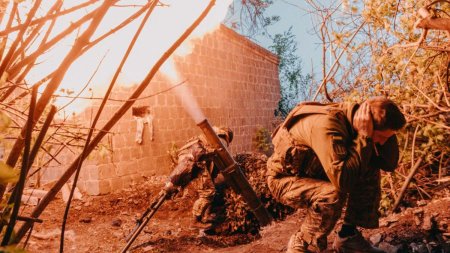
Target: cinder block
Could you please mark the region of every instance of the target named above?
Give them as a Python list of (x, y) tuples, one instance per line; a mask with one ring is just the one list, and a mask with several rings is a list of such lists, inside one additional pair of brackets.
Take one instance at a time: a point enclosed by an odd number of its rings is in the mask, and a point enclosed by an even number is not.
[[(91, 180), (99, 180), (100, 178), (99, 173), (99, 169), (97, 165), (90, 165), (85, 168), (87, 169), (85, 169), (88, 174), (88, 179)], [(99, 165), (102, 166), (106, 166), (104, 165)], [(82, 169), (83, 171), (83, 168)]]
[(109, 179), (115, 177), (116, 177), (116, 175), (115, 168), (113, 164), (106, 164), (104, 165), (100, 165), (98, 169), (98, 174), (99, 179), (103, 180), (105, 179)]
[(122, 179), (123, 185), (122, 187), (124, 188), (128, 188), (133, 185), (132, 179), (133, 178), (129, 175), (120, 177)]
[(116, 164), (115, 171), (117, 176), (121, 177), (129, 174), (129, 170), (127, 169), (126, 162), (119, 162), (121, 163)]
[(147, 170), (152, 167), (152, 160), (149, 155), (148, 157), (141, 158), (137, 160), (137, 164), (138, 170), (137, 170), (140, 174), (143, 171)]
[(80, 180), (88, 180), (89, 178), (88, 167), (91, 166), (96, 166), (94, 165), (86, 165), (82, 166), (79, 177)]
[(115, 148), (114, 151), (113, 157), (113, 161), (116, 163), (124, 161), (126, 161), (130, 160), (128, 149), (130, 148), (124, 146), (124, 147), (119, 148)]
[(113, 147), (114, 150), (122, 148), (124, 145), (124, 138), (123, 136), (118, 134), (119, 135), (114, 135), (112, 139)]
[(114, 191), (112, 192), (118, 191), (124, 188), (124, 184), (123, 179), (119, 177), (115, 177), (115, 178), (108, 179), (108, 180), (110, 183), (111, 187), (111, 191)]
[(111, 192), (111, 188), (110, 183), (108, 180), (88, 180), (90, 181), (86, 181), (86, 188), (85, 190), (87, 194), (96, 196), (98, 195), (102, 195), (107, 194)]
[[(140, 150), (140, 146), (132, 146), (131, 148), (130, 146), (127, 152), (130, 159), (127, 160), (134, 160), (139, 158), (141, 153)], [(125, 159), (124, 160), (125, 162)]]
[(124, 176), (133, 174), (137, 172), (137, 169), (138, 165), (136, 160), (131, 160), (133, 161), (120, 162), (122, 163), (117, 164), (116, 173), (117, 176)]
[(159, 94), (156, 99), (157, 99), (157, 105), (160, 106), (166, 106), (167, 102), (166, 104), (166, 98), (165, 94)]
[(81, 181), (80, 179), (77, 183), (77, 185), (78, 189), (82, 192), (86, 192), (86, 181), (88, 179)]

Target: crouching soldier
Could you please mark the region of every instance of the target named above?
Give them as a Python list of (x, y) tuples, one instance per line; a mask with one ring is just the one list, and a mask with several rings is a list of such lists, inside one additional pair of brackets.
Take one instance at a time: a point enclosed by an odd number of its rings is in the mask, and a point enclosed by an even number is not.
[[(216, 226), (225, 219), (224, 214), (223, 205), (224, 201), (223, 196), (226, 185), (223, 177), (214, 163), (215, 150), (210, 147), (203, 134), (188, 141), (184, 146), (179, 149), (177, 163), (174, 169), (171, 173), (164, 188), (168, 194), (169, 197), (188, 185), (194, 179), (199, 178), (198, 198), (194, 203), (192, 210), (194, 221), (194, 227), (199, 228), (201, 233), (212, 234)], [(227, 148), (233, 139), (233, 133), (229, 128), (223, 127), (219, 128), (215, 127), (213, 129)]]
[(307, 252), (319, 252), (327, 249), (327, 236), (333, 229), (340, 216), (345, 203), (348, 198), (344, 222), (334, 241), (333, 247), (334, 251), (347, 253), (354, 252), (379, 253), (383, 251), (374, 247), (362, 236), (356, 227), (374, 228), (378, 226), (378, 209), (380, 197), (380, 169), (391, 172), (396, 168), (399, 156), (396, 134), (406, 123), (404, 116), (394, 102), (383, 97), (374, 97), (361, 104), (344, 103), (338, 104), (329, 104), (309, 103), (301, 104), (292, 110), (285, 120), (273, 135), (274, 153), (269, 159), (267, 164), (268, 186), (274, 197), (281, 202), (295, 208), (307, 207), (307, 214), (298, 232), (291, 237), (287, 248), (288, 253)]

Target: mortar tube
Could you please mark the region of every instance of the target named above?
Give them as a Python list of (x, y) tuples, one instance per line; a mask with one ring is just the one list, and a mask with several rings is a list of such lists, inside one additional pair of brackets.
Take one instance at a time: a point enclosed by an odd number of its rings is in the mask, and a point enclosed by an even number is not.
[(248, 204), (258, 220), (261, 226), (265, 226), (271, 223), (272, 218), (245, 177), (241, 170), (227, 149), (220, 140), (207, 119), (205, 119), (197, 124), (204, 134), (207, 141), (214, 149), (218, 157), (213, 161), (218, 168), (225, 179), (227, 184), (237, 193), (243, 196), (244, 200)]

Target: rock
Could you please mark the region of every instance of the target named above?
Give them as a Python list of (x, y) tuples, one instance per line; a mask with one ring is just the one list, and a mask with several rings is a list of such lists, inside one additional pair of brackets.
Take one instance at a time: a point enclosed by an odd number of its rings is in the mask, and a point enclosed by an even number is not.
[(427, 205), (427, 201), (425, 200), (419, 200), (421, 201), (417, 201), (417, 206), (423, 206)]
[(386, 220), (388, 224), (387, 225), (387, 226), (391, 226), (390, 225), (399, 221), (399, 218), (396, 216), (390, 216), (389, 218), (388, 216)]
[(428, 253), (428, 249), (426, 245), (426, 244), (420, 242), (418, 243), (414, 243), (414, 242), (410, 244), (410, 247), (413, 253)]
[(428, 248), (430, 252), (435, 252), (434, 250), (438, 248), (440, 245), (436, 242), (432, 241), (427, 244), (427, 248)]
[(379, 226), (382, 227), (386, 227), (388, 224), (389, 223), (385, 220), (381, 220), (379, 223)]
[(87, 207), (91, 205), (91, 203), (90, 202), (86, 202), (82, 205), (86, 207)]
[(146, 247), (145, 247), (142, 249), (144, 253), (145, 252), (149, 252), (153, 251), (154, 247), (152, 246), (148, 246)]
[(85, 218), (81, 218), (79, 221), (79, 222), (86, 223), (91, 223), (93, 219), (91, 218), (93, 217), (83, 217)]
[(81, 206), (78, 206), (74, 207), (74, 210), (80, 211), (82, 208)]
[(69, 240), (73, 242), (75, 241), (76, 234), (75, 233), (73, 230), (67, 230), (69, 231), (65, 231), (64, 236), (64, 238)]
[(120, 219), (116, 219), (112, 221), (112, 226), (119, 227), (122, 225), (122, 221)]
[(392, 242), (393, 238), (389, 236), (386, 236), (386, 238), (384, 238), (384, 241), (387, 242)]
[(376, 245), (380, 242), (382, 238), (382, 234), (374, 234), (376, 235), (372, 235), (370, 238), (371, 243), (372, 241), (372, 244)]
[(43, 231), (32, 233), (32, 236), (38, 239), (44, 240), (48, 240), (51, 239), (56, 238), (61, 234), (61, 230), (59, 228), (55, 228), (55, 229), (48, 231)]
[(22, 203), (26, 205), (35, 206), (40, 202), (40, 198), (39, 198), (32, 196), (26, 195), (22, 195), (21, 200)]
[(433, 221), (433, 217), (428, 215), (424, 217), (422, 227), (423, 230), (427, 231), (431, 230)]
[(391, 223), (397, 222), (399, 219), (397, 216), (389, 216), (387, 219), (388, 222)]
[(24, 189), (24, 190), (23, 194), (28, 195), (39, 198), (40, 199), (41, 199), (49, 192), (45, 190), (35, 189)]
[(114, 233), (113, 231), (113, 236), (117, 238), (123, 238), (123, 233), (120, 231), (115, 231)]
[(397, 252), (401, 247), (401, 245), (392, 245), (386, 242), (382, 242), (378, 245), (378, 249), (379, 248), (387, 252), (388, 253), (397, 253)]
[(416, 226), (420, 226), (421, 222), (422, 224), (422, 219), (424, 211), (424, 210), (420, 208), (421, 209), (417, 209), (413, 211), (413, 214), (414, 222)]
[[(54, 229), (49, 231), (44, 231), (32, 233), (32, 236), (35, 238), (43, 240), (47, 240), (59, 238), (61, 234), (61, 229), (57, 228)], [(74, 231), (72, 230), (68, 230), (64, 232), (64, 237), (69, 240), (74, 241), (76, 236)]]
[(421, 222), (421, 220), (418, 216), (414, 216), (414, 223), (416, 226), (420, 226)]
[(48, 191), (36, 189), (24, 189), (24, 191), (21, 198), (21, 202), (27, 205), (29, 205), (36, 206), (40, 201), (48, 192)]
[[(70, 193), (72, 185), (69, 186), (66, 182), (61, 189), (62, 195), (62, 197), (64, 202), (67, 203)], [(73, 198), (74, 199), (80, 200), (82, 199), (82, 195), (77, 187), (76, 186), (74, 191)]]

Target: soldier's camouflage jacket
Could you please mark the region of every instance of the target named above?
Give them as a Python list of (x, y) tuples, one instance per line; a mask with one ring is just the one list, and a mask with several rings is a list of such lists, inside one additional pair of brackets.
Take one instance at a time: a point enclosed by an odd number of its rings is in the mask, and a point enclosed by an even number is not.
[(272, 177), (295, 176), (301, 176), (329, 180), (341, 192), (351, 192), (353, 186), (365, 176), (370, 168), (378, 168), (388, 171), (392, 171), (396, 168), (399, 154), (396, 136), (392, 136), (383, 146), (374, 145), (371, 138), (358, 135), (352, 127), (353, 116), (359, 106), (358, 104), (345, 103), (324, 105), (317, 103), (302, 103), (292, 110), (285, 120), (273, 133), (274, 154), (269, 158), (267, 175)]
[(178, 150), (178, 162), (168, 178), (175, 186), (184, 187), (196, 178), (200, 178), (201, 182), (201, 189), (214, 191), (214, 187), (217, 185), (223, 184), (223, 177), (219, 174), (219, 170), (214, 165), (214, 155), (215, 157), (214, 149), (212, 149), (204, 138), (204, 136), (199, 136), (190, 140), (182, 147)]

